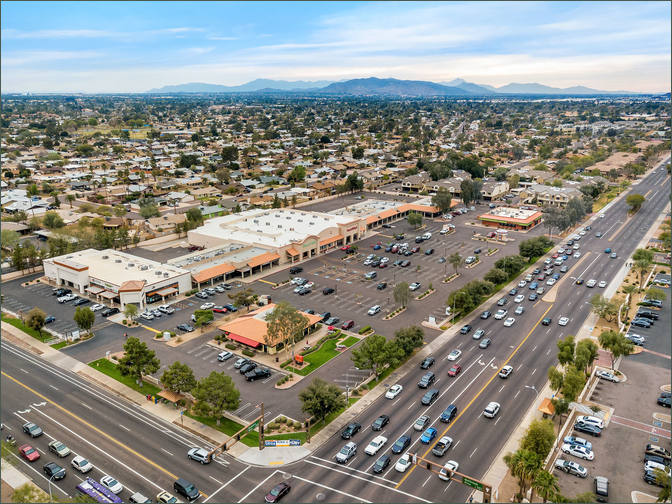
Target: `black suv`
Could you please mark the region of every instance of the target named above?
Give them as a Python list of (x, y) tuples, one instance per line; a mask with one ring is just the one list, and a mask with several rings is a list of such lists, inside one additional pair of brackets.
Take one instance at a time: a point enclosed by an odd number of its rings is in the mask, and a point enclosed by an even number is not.
[(419, 389), (420, 388), (426, 388), (435, 381), (435, 376), (433, 372), (428, 372), (422, 377), (418, 384)]
[(80, 296), (73, 304), (73, 306), (78, 306), (90, 303), (90, 300), (86, 298), (81, 298)]
[(257, 367), (257, 364), (253, 362), (249, 362), (240, 367), (239, 372), (244, 375), (249, 372), (253, 370)]
[(179, 494), (185, 497), (188, 501), (192, 501), (197, 499), (201, 495), (196, 486), (182, 478), (180, 478), (174, 482), (174, 491)]
[(327, 295), (331, 294), (335, 292), (335, 289), (330, 287), (327, 287), (322, 290), (323, 295)]
[(267, 378), (271, 376), (271, 371), (267, 368), (259, 368), (257, 367), (252, 370), (245, 373), (245, 377), (247, 381), (254, 381), (260, 379)]
[(646, 318), (652, 320), (659, 320), (659, 315), (651, 310), (647, 310), (641, 309), (636, 313), (635, 318), (639, 317)]
[(425, 370), (432, 366), (434, 364), (435, 360), (433, 357), (426, 357), (422, 362), (420, 366), (421, 369)]
[(372, 431), (380, 431), (388, 424), (390, 419), (388, 415), (381, 415), (373, 422), (371, 427)]
[(58, 297), (64, 296), (64, 295), (72, 293), (72, 290), (70, 289), (63, 288), (59, 288), (52, 291), (52, 295), (54, 295)]
[(119, 313), (119, 308), (114, 307), (112, 308), (107, 308), (101, 311), (101, 316), (106, 317), (110, 316), (111, 315)]
[(299, 273), (303, 271), (303, 268), (299, 266), (294, 266), (289, 269), (289, 273), (291, 274), (295, 274)]
[(344, 439), (349, 439), (355, 435), (361, 428), (360, 424), (356, 422), (355, 422), (348, 424), (344, 430), (342, 431), (341, 436)]

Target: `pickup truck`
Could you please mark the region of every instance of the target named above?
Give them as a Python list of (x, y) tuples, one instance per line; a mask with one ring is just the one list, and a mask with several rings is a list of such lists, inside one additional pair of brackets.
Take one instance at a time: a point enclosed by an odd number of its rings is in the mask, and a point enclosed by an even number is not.
[(452, 444), (452, 440), (449, 436), (444, 436), (436, 443), (432, 449), (433, 454), (439, 457), (443, 456), (448, 449), (449, 449)]

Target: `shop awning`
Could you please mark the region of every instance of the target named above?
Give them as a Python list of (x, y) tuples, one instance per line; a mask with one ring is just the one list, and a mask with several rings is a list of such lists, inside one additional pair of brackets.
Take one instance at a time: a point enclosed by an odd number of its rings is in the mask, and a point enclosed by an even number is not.
[(235, 270), (233, 266), (227, 263), (223, 263), (218, 265), (210, 267), (194, 273), (192, 273), (193, 280), (197, 282), (197, 283), (204, 282), (213, 278), (224, 275)]
[(552, 416), (555, 412), (554, 406), (549, 398), (544, 398), (541, 404), (538, 409), (541, 412)]
[(100, 293), (100, 296), (106, 299), (113, 299), (119, 296), (118, 295), (118, 294), (112, 292), (106, 291)]
[(229, 333), (227, 337), (233, 340), (254, 348), (260, 347), (261, 343), (237, 334)]
[(247, 263), (250, 268), (261, 265), (267, 264), (279, 259), (281, 257), (275, 253), (264, 253), (249, 260)]
[(101, 287), (95, 286), (90, 286), (86, 288), (86, 291), (90, 293), (95, 295), (105, 291), (105, 289)]
[(321, 241), (319, 242), (320, 246), (322, 246), (330, 244), (344, 239), (343, 235), (338, 235)]
[(286, 250), (287, 253), (292, 256), (299, 256), (300, 254), (297, 250), (293, 248), (290, 248)]
[(174, 287), (169, 287), (160, 290), (155, 293), (156, 294), (163, 297), (170, 295), (171, 295), (178, 292), (178, 289)]

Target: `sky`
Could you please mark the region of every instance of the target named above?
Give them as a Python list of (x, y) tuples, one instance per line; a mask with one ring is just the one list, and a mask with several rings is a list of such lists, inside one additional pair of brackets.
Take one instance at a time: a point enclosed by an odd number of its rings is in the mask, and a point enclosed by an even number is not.
[(499, 86), (514, 82), (535, 82), (558, 87), (581, 85), (609, 91), (670, 92), (671, 66), (671, 2), (225, 2), (40, 2), (2, 1), (0, 66), (2, 92), (84, 92), (88, 93), (141, 92), (158, 87), (192, 82), (237, 85), (259, 78), (290, 80), (339, 80), (368, 77), (393, 78), (446, 82), (458, 78), (477, 83)]

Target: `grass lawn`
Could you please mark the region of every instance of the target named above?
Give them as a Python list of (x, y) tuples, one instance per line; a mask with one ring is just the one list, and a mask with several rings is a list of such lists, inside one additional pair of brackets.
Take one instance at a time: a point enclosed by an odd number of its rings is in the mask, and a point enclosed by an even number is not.
[[(244, 427), (240, 424), (225, 417), (221, 417), (220, 425), (218, 426), (215, 418), (199, 416), (185, 412), (185, 415), (201, 423), (230, 436), (231, 436)], [(242, 438), (240, 442), (251, 447), (258, 447), (259, 443), (259, 437), (258, 432), (252, 430), (246, 437)]]
[(19, 329), (27, 334), (40, 341), (45, 342), (52, 338), (52, 335), (48, 333), (40, 333), (34, 329), (23, 324), (23, 322), (19, 319), (11, 317), (3, 313), (1, 317), (2, 322), (8, 323)]
[(359, 341), (359, 338), (352, 336), (350, 336), (340, 343), (347, 347), (350, 347)]
[(58, 350), (66, 346), (67, 344), (67, 342), (65, 341), (61, 341), (61, 342), (51, 345), (51, 347)]
[(305, 355), (304, 356), (304, 361), (308, 364), (299, 369), (288, 365), (286, 369), (302, 376), (305, 376), (312, 372), (331, 359), (340, 354), (340, 352), (336, 350), (336, 339), (331, 339), (326, 341), (325, 341), (319, 349)]
[(152, 384), (145, 381), (143, 386), (141, 387), (137, 384), (135, 378), (131, 376), (123, 376), (115, 363), (103, 358), (89, 363), (89, 366), (101, 372), (127, 386), (143, 394), (150, 394), (154, 395), (161, 391), (161, 389)]

